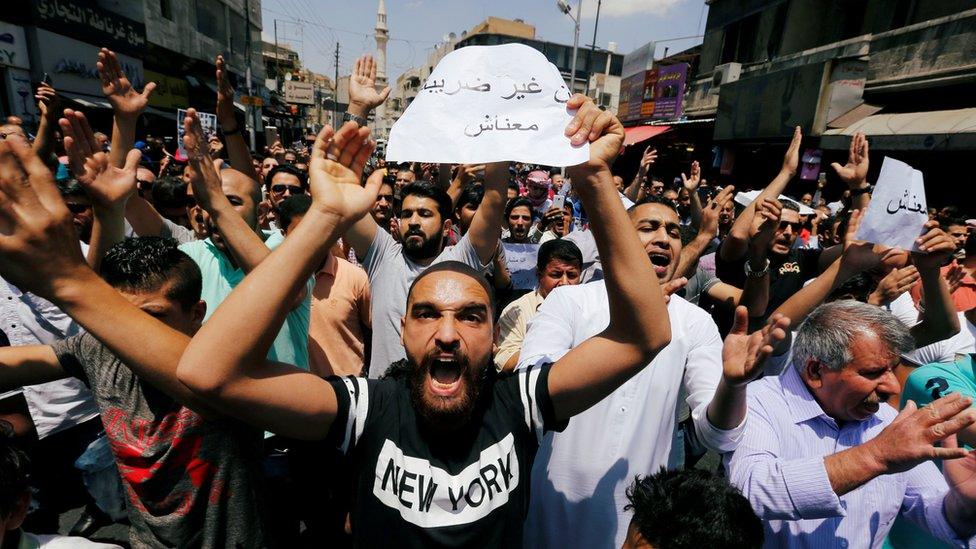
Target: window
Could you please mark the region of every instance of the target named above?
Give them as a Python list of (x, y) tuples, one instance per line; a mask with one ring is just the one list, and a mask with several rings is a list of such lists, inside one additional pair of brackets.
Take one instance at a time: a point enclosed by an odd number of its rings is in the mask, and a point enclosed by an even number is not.
[(161, 16), (168, 20), (173, 20), (172, 7), (171, 0), (159, 0)]
[(227, 44), (225, 11), (223, 4), (215, 0), (198, 0), (195, 4), (196, 20), (196, 24), (198, 32), (213, 39), (221, 44)]

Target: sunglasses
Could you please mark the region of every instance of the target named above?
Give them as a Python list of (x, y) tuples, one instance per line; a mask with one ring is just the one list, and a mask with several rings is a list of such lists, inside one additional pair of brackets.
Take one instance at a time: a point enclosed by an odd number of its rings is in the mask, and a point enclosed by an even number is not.
[(798, 222), (791, 222), (781, 221), (779, 227), (782, 231), (789, 227), (791, 228), (793, 232), (799, 232), (802, 228), (802, 223)]
[(276, 184), (271, 187), (272, 192), (279, 194), (283, 194), (287, 191), (289, 191), (291, 195), (295, 195), (304, 194), (304, 188), (300, 186), (289, 185), (285, 184)]

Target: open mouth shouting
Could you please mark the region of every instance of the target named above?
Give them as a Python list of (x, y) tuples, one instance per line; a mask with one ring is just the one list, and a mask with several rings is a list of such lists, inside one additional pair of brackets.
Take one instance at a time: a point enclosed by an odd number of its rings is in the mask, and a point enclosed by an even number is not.
[(462, 371), (463, 367), (460, 361), (453, 355), (442, 355), (433, 357), (429, 362), (428, 371), (428, 380), (431, 391), (434, 396), (449, 398), (460, 394), (462, 386)]
[(672, 259), (670, 252), (668, 251), (657, 249), (655, 249), (648, 252), (648, 256), (652, 264), (655, 274), (659, 277), (666, 275)]

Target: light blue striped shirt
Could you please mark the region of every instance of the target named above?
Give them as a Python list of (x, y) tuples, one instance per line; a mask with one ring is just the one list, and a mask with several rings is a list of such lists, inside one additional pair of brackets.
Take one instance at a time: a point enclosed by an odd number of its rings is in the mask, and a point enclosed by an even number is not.
[(938, 538), (960, 547), (976, 547), (976, 536), (966, 541), (959, 540), (943, 514), (943, 498), (949, 492), (945, 479), (934, 463), (925, 462), (906, 472), (879, 476), (839, 498), (832, 490), (823, 458), (861, 444), (876, 436), (893, 421), (897, 412), (885, 403), (873, 417), (860, 422), (847, 422), (840, 426), (822, 410), (791, 364), (781, 376), (764, 378), (749, 385), (749, 418), (742, 441), (734, 453), (725, 455), (731, 482), (740, 488), (765, 525), (765, 547), (816, 548), (880, 548), (896, 517), (901, 514)]

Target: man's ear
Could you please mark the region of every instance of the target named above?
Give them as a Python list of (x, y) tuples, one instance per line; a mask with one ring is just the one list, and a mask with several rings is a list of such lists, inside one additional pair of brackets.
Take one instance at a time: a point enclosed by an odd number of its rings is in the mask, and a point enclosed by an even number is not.
[(451, 233), (453, 226), (453, 219), (448, 219), (444, 221), (442, 235), (444, 238), (448, 237)]
[(191, 314), (194, 327), (198, 330), (201, 325), (206, 315), (207, 309), (207, 303), (201, 299), (195, 304), (193, 306)]
[(803, 374), (809, 384), (812, 388), (821, 388), (823, 385), (823, 380), (824, 366), (820, 361), (810, 358), (803, 368)]

